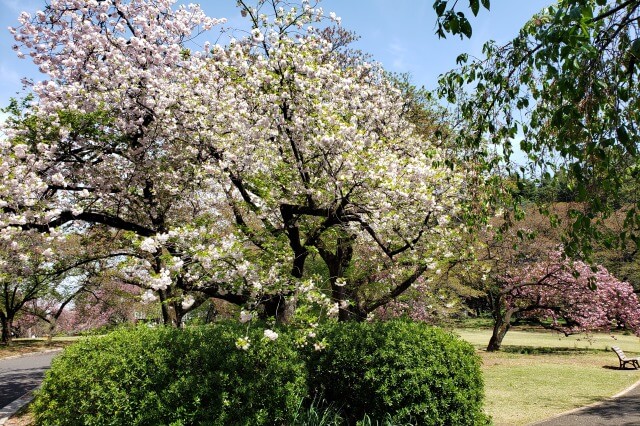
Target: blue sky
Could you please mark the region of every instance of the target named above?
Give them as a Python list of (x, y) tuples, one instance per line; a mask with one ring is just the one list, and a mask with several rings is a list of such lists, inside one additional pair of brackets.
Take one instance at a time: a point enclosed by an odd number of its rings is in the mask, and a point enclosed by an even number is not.
[[(342, 18), (342, 25), (362, 36), (355, 46), (372, 55), (375, 60), (381, 62), (388, 71), (411, 73), (414, 84), (435, 88), (439, 75), (455, 67), (455, 57), (464, 52), (474, 55), (480, 55), (482, 45), (489, 39), (505, 42), (511, 39), (522, 25), (536, 12), (552, 3), (552, 0), (491, 0), (491, 12), (482, 9), (479, 16), (472, 19), (473, 39), (462, 41), (454, 36), (442, 41), (434, 35), (435, 13), (432, 8), (433, 0), (324, 0), (320, 4), (327, 13), (332, 11)], [(17, 17), (22, 9), (31, 12), (44, 8), (45, 0), (0, 0), (0, 106), (6, 106), (9, 99), (21, 90), (20, 78), (27, 76), (37, 80), (41, 78), (36, 68), (28, 59), (19, 60), (12, 50), (13, 40), (6, 27), (17, 25)], [(204, 0), (199, 3), (210, 16), (228, 18), (231, 25), (244, 23), (235, 5), (236, 0)], [(460, 4), (468, 3), (462, 0)]]

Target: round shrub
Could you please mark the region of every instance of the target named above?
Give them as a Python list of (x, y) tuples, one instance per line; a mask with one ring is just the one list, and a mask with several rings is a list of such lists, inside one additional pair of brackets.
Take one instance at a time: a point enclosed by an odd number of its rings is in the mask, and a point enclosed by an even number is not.
[(317, 335), (326, 342), (326, 349), (309, 354), (310, 387), (316, 399), (340, 409), (343, 416), (352, 424), (366, 416), (373, 419), (391, 419), (392, 424), (435, 425), (473, 425), (489, 423), (482, 411), (483, 383), (480, 368), (480, 361), (472, 346), (451, 334), (421, 323), (394, 320), (386, 322), (362, 323), (351, 322), (328, 325)]
[(66, 349), (64, 353), (55, 359), (34, 402), (33, 407), (37, 423), (43, 425), (239, 425), (286, 424), (298, 409), (307, 392), (305, 364), (294, 348), (294, 344), (283, 333), (273, 341), (263, 335), (263, 330), (256, 328), (248, 333), (250, 344), (246, 350), (237, 349), (237, 339), (247, 334), (246, 329), (234, 324), (219, 324), (214, 326), (180, 330), (168, 328), (140, 328), (118, 331), (106, 336), (84, 340)]

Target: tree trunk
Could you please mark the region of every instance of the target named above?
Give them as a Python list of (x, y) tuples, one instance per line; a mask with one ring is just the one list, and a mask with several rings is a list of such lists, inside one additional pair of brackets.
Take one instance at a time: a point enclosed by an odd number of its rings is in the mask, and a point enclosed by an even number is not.
[(173, 310), (168, 300), (171, 296), (168, 292), (163, 290), (159, 290), (158, 293), (160, 301), (163, 320), (163, 324), (166, 326), (176, 326), (176, 319), (174, 314), (173, 316)]
[(353, 244), (355, 240), (355, 236), (351, 235), (346, 237), (341, 237), (337, 239), (337, 246), (334, 254), (325, 248), (320, 240), (317, 246), (320, 254), (328, 269), (333, 302), (338, 303), (338, 317), (339, 321), (345, 321), (354, 319), (354, 312), (349, 310), (350, 305), (345, 304), (350, 297), (349, 284), (345, 278), (345, 274), (351, 263), (353, 256)]
[(359, 308), (355, 303), (350, 303), (346, 309), (340, 308), (338, 319), (340, 322), (351, 321), (362, 322), (366, 320), (369, 313)]
[(205, 319), (205, 324), (208, 324), (213, 323), (218, 316), (219, 313), (213, 301), (210, 301), (207, 311)]
[(2, 315), (0, 318), (0, 322), (2, 326), (1, 342), (8, 346), (12, 346), (12, 339), (13, 317), (9, 316)]
[(0, 315), (1, 336), (1, 343), (6, 344), (10, 343), (9, 342), (9, 336), (8, 327), (8, 323), (4, 315)]
[(260, 315), (262, 319), (275, 318), (278, 323), (286, 324), (293, 318), (297, 304), (296, 296), (292, 295), (275, 295), (261, 303), (264, 309)]
[(57, 325), (57, 319), (56, 317), (52, 317), (49, 322), (47, 338), (46, 343), (46, 345), (51, 345), (52, 343), (52, 337)]
[(494, 315), (494, 325), (492, 334), (491, 338), (487, 347), (487, 351), (492, 352), (500, 350), (501, 345), (503, 340), (511, 325), (511, 317), (516, 311), (512, 309), (507, 309), (504, 313), (500, 312), (496, 312), (496, 315)]

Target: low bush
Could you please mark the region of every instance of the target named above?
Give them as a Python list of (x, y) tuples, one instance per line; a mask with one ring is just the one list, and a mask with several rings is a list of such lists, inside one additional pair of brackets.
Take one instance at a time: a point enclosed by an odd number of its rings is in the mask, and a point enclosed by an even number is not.
[[(292, 335), (282, 331), (276, 341), (266, 337), (262, 328), (255, 326), (248, 332), (245, 327), (232, 323), (183, 330), (145, 327), (119, 330), (107, 336), (90, 338), (77, 343), (55, 359), (33, 404), (36, 421), (41, 425), (326, 425), (473, 425), (487, 423), (482, 411), (483, 389), (478, 359), (472, 347), (450, 334), (423, 324), (394, 320), (388, 322), (327, 324), (318, 331), (318, 338), (327, 344), (325, 350), (299, 352)], [(248, 334), (249, 344), (244, 350), (238, 338)]]
[(306, 368), (293, 343), (284, 335), (273, 341), (265, 337), (258, 327), (249, 332), (250, 345), (244, 351), (236, 347), (238, 337), (246, 334), (246, 329), (234, 324), (219, 324), (213, 327), (202, 327), (184, 330), (142, 327), (132, 330), (119, 330), (107, 336), (91, 338), (77, 343), (55, 359), (33, 404), (33, 410), (38, 424), (45, 425), (240, 425), (287, 424), (298, 410), (306, 393)]
[(309, 353), (310, 387), (317, 400), (323, 398), (326, 403), (340, 410), (343, 417), (351, 424), (367, 416), (373, 419), (390, 419), (390, 424), (439, 425), (471, 425), (486, 424), (488, 420), (482, 411), (483, 385), (479, 359), (472, 346), (449, 333), (423, 324), (399, 320), (386, 322), (362, 323), (340, 323), (326, 326), (317, 335), (326, 342), (326, 349)]

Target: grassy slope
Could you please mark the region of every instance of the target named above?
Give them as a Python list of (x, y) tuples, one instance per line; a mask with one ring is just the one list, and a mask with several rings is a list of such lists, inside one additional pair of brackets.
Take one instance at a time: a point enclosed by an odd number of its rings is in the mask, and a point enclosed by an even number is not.
[(631, 385), (640, 379), (640, 370), (618, 370), (618, 359), (609, 347), (616, 345), (632, 356), (640, 356), (640, 340), (635, 336), (596, 334), (586, 339), (584, 335), (567, 337), (547, 331), (510, 331), (505, 338), (502, 353), (489, 353), (483, 350), (490, 337), (490, 330), (472, 329), (457, 329), (457, 333), (477, 347), (482, 358), (486, 392), (486, 410), (493, 418), (496, 425), (523, 425), (550, 417), (568, 410), (596, 402), (614, 395)]

